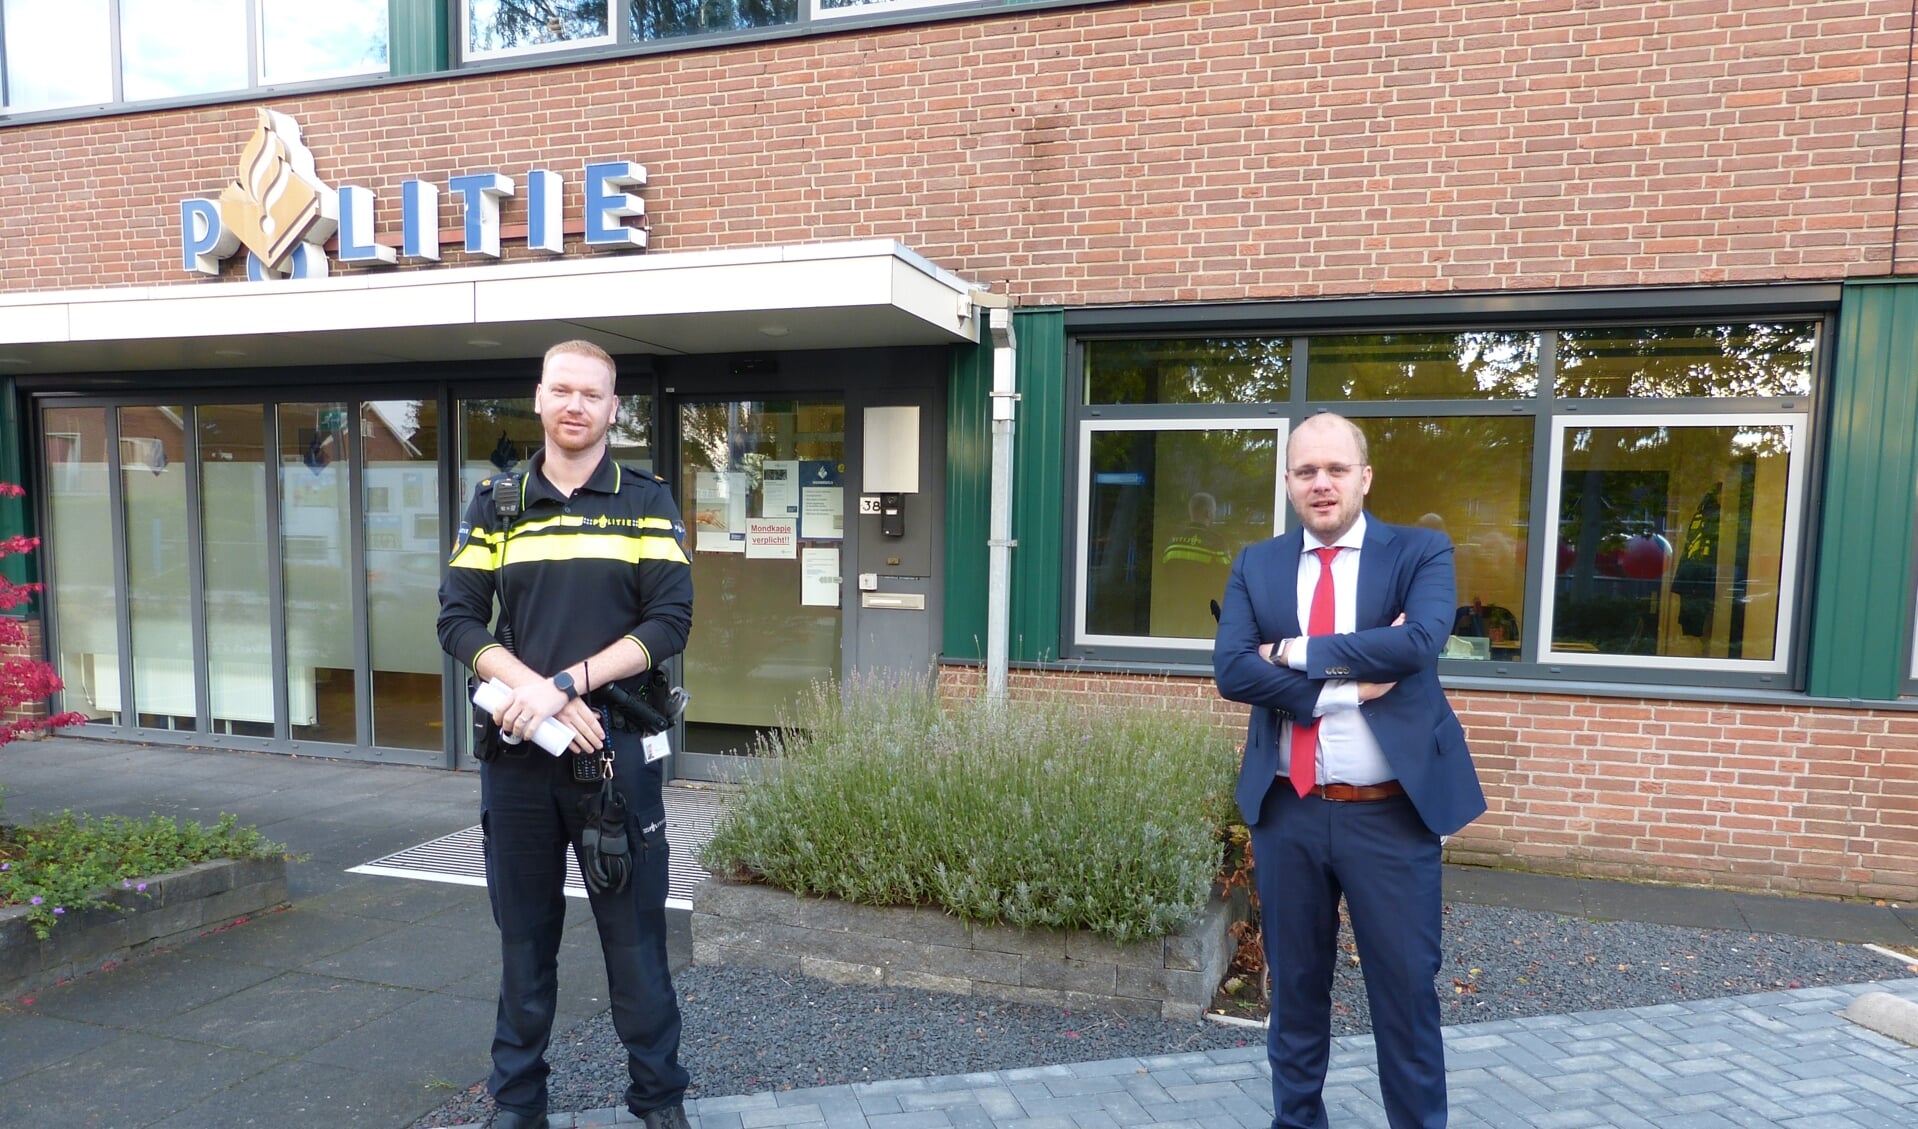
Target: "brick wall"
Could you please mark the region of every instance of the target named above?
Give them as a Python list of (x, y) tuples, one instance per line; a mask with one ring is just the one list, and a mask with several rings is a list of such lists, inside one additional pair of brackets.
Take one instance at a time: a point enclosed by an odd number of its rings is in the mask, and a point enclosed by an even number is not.
[[(381, 233), (396, 236), (402, 180), (551, 166), (573, 177), (567, 214), (577, 221), (578, 168), (585, 159), (633, 159), (648, 165), (653, 248), (668, 251), (870, 237), (895, 237), (966, 277), (999, 285), (1023, 302), (1067, 304), (1877, 277), (1918, 255), (1918, 238), (1894, 239), (1909, 77), (1909, 0), (1409, 1), (1200, 0), (1023, 13), (270, 101), (300, 119), (326, 181), (375, 189)], [(233, 105), (0, 129), (0, 291), (196, 282), (178, 269), (178, 200), (218, 193), (254, 123), (251, 106)], [(524, 222), (523, 197), (506, 208), (507, 225)]]
[[(42, 623), (38, 618), (22, 617), (16, 613), (8, 618), (21, 625), (24, 635), (23, 641), (17, 644), (0, 643), (0, 663), (15, 659), (40, 660), (44, 659), (42, 640)], [(45, 701), (24, 703), (14, 708), (0, 709), (0, 723), (45, 718), (47, 714)]]
[[(1448, 843), (1447, 856), (1454, 862), (1601, 878), (1620, 878), (1785, 893), (1911, 900), (1918, 897), (1918, 713), (1794, 704), (1764, 706), (1472, 691), (1449, 695), (1463, 722), (1488, 799), (1489, 811)], [(1205, 703), (1221, 724), (1241, 734), (1247, 708), (1218, 699), (1210, 680), (1025, 670), (1012, 672), (1008, 688), (1013, 697), (1059, 694), (1105, 705), (1182, 699)], [(984, 674), (975, 668), (945, 667), (940, 672), (942, 694), (981, 694)]]

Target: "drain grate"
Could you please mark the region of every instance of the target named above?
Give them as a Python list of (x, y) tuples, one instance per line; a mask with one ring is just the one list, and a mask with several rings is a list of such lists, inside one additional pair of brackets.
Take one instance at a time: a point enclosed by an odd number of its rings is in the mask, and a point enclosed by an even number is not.
[[(693, 888), (706, 877), (694, 854), (711, 836), (723, 802), (723, 792), (669, 784), (664, 790), (667, 817), (666, 836), (671, 847), (667, 907), (690, 910)], [(480, 826), (476, 825), (349, 869), (350, 873), (406, 878), (484, 887), (485, 875)], [(582, 899), (588, 894), (575, 866), (570, 859), (565, 871), (565, 895)]]

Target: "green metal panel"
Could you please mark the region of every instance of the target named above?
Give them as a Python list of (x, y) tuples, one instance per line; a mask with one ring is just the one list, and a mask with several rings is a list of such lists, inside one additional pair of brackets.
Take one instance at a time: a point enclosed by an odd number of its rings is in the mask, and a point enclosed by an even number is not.
[(1062, 565), (1066, 540), (1066, 467), (1064, 463), (1068, 422), (1066, 395), (1066, 344), (1064, 311), (1058, 308), (1015, 311), (1014, 323), (1017, 345), (1017, 388), (1020, 395), (1015, 451), (1012, 527), (1017, 546), (1013, 551), (1009, 637), (1010, 658), (1015, 661), (1057, 661), (1061, 654)]
[(394, 77), (442, 72), (450, 69), (450, 54), (448, 12), (452, 6), (445, 0), (389, 0), (389, 50), (390, 72)]
[[(11, 379), (0, 377), (0, 482), (25, 486), (24, 473), (26, 433), (14, 383)], [(26, 498), (0, 497), (0, 540), (16, 535), (33, 535), (32, 511)], [(15, 583), (27, 583), (37, 579), (32, 554), (17, 554), (0, 559), (0, 573)]]
[(1913, 613), (1911, 573), (1918, 470), (1918, 382), (1912, 369), (1918, 354), (1918, 283), (1847, 284), (1841, 303), (1831, 405), (1831, 432), (1822, 510), (1822, 533), (1814, 537), (1818, 562), (1807, 689), (1820, 696), (1887, 700), (1897, 698), (1911, 660), (1904, 648)]
[(947, 438), (945, 587), (942, 655), (952, 658), (977, 659), (983, 658), (987, 628), (988, 540), (990, 535), (991, 447), (989, 394), (992, 380), (993, 352), (989, 340), (977, 346), (958, 346), (952, 350)]

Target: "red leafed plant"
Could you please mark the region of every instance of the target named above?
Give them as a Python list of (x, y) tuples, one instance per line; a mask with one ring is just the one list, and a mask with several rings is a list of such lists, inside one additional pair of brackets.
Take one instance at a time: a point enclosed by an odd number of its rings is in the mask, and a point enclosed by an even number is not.
[[(15, 657), (0, 661), (0, 719), (4, 718), (18, 706), (43, 701), (62, 688), (62, 682), (51, 665), (41, 660)], [(16, 646), (26, 641), (26, 631), (19, 620), (4, 613), (27, 603), (41, 588), (41, 584), (18, 584), (0, 574), (0, 648)], [(4, 745), (34, 731), (55, 729), (84, 722), (85, 718), (77, 713), (63, 713), (47, 717), (29, 717), (17, 720), (0, 720), (0, 743)], [(0, 558), (31, 552), (40, 544), (37, 538), (14, 535), (0, 540)], [(24, 493), (18, 486), (0, 482), (0, 497), (19, 497)]]

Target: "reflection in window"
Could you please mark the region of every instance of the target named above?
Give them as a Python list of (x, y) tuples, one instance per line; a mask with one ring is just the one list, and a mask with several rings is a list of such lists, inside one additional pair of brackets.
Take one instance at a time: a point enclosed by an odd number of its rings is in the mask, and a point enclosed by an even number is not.
[(55, 661), (64, 686), (57, 709), (82, 713), (91, 719), (118, 723), (121, 706), (118, 639), (113, 555), (101, 539), (114, 527), (109, 497), (108, 430), (106, 408), (51, 408), (43, 415), (48, 461), (48, 523), (43, 548), (48, 567), (58, 651)]
[(119, 0), (123, 99), (134, 101), (240, 89), (249, 85), (246, 0)]
[(1536, 394), (1538, 361), (1537, 333), (1527, 331), (1478, 331), (1458, 333), (1395, 333), (1311, 338), (1307, 347), (1307, 398), (1313, 400), (1479, 399), (1528, 397)]
[(1277, 430), (1219, 427), (1203, 430), (1086, 430), (1088, 474), (1081, 550), (1084, 560), (1084, 634), (1099, 636), (1128, 636), (1211, 641), (1216, 629), (1209, 602), (1221, 598), (1231, 562), (1244, 546), (1274, 535), (1279, 445)]
[(799, 0), (632, 0), (630, 12), (630, 32), (635, 40), (652, 40), (712, 32), (739, 30), (793, 23), (797, 20)]
[(1237, 339), (1093, 340), (1085, 343), (1085, 383), (1087, 403), (1143, 404), (1156, 403), (1250, 403), (1287, 400), (1290, 395), (1290, 341), (1282, 338)]
[[(270, 552), (268, 537), (269, 479), (263, 405), (204, 405), (197, 409), (199, 448), (205, 620), (211, 719), (217, 732), (272, 738), (275, 714), (272, 671)], [(296, 716), (311, 716), (310, 681), (291, 681)]]
[(260, 0), (260, 81), (274, 83), (387, 71), (389, 0), (337, 0), (325, 5), (315, 5), (306, 0)]
[(1555, 652), (1769, 661), (1777, 659), (1793, 434), (1786, 425), (1567, 427), (1562, 439), (1551, 641)]
[(466, 0), (467, 34), (467, 55), (476, 56), (490, 53), (584, 45), (612, 41), (607, 0)]
[(353, 638), (350, 466), (351, 429), (346, 405), (338, 402), (281, 404), (278, 408), (281, 528), (291, 736), (349, 745), (356, 742), (356, 660)]
[(373, 742), (380, 746), (425, 749), (443, 748), (441, 709), (442, 657), (436, 635), (437, 597), (443, 552), (439, 518), (439, 428), (436, 403), (431, 400), (387, 400), (361, 403), (360, 432), (364, 462), (365, 557), (373, 700)]
[(1676, 325), (1570, 330), (1558, 334), (1556, 397), (1768, 397), (1808, 395), (1811, 387), (1813, 357), (1817, 339), (1815, 322), (1770, 324)]
[(119, 408), (122, 497), (126, 552), (127, 590), (133, 663), (133, 711), (142, 727), (190, 730), (196, 728), (196, 684), (193, 660), (193, 637), (189, 620), (190, 554), (187, 517), (185, 409), (177, 406), (143, 406)]
[(15, 111), (110, 102), (114, 99), (111, 51), (111, 29), (108, 0), (6, 0), (0, 7), (4, 22), (6, 107)]
[(1367, 437), (1375, 477), (1367, 502), (1368, 511), (1387, 523), (1430, 527), (1444, 532), (1454, 541), (1458, 607), (1444, 658), (1516, 660), (1520, 657), (1535, 426), (1531, 417), (1395, 417), (1358, 420)]

